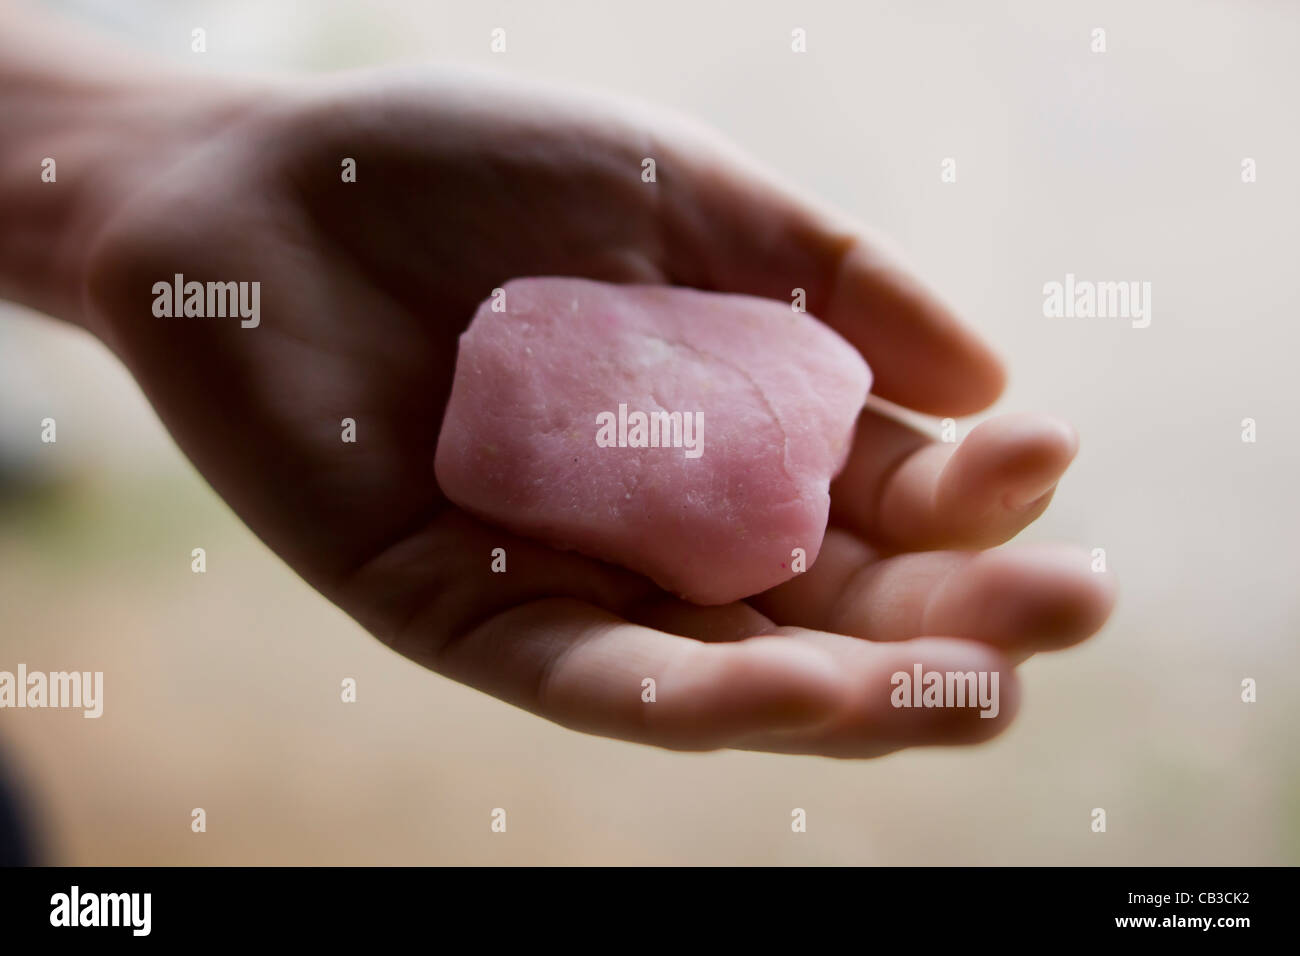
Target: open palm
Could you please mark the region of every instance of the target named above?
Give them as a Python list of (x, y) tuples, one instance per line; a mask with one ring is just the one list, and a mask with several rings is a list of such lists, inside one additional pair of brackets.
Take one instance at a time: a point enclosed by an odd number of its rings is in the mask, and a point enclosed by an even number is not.
[[(105, 216), (85, 263), (85, 308), (102, 336), (130, 367), (183, 450), (250, 527), (310, 583), (403, 655), (571, 728), (689, 750), (725, 746), (862, 757), (913, 744), (980, 740), (1004, 726), (1016, 710), (1012, 665), (1032, 651), (1070, 644), (1097, 630), (1111, 607), (1111, 584), (1072, 549), (975, 550), (1004, 542), (1040, 514), (1076, 448), (1070, 428), (1034, 415), (993, 419), (957, 446), (933, 443), (872, 407), (863, 413), (850, 463), (832, 487), (832, 522), (819, 562), (795, 580), (746, 602), (705, 609), (681, 602), (631, 572), (512, 536), (463, 514), (438, 492), (432, 463), (461, 333), (478, 303), (511, 277), (547, 274), (682, 285), (785, 299), (804, 288), (809, 309), (861, 350), (874, 370), (878, 396), (926, 413), (959, 416), (994, 401), (1003, 380), (995, 358), (855, 225), (801, 198), (703, 129), (645, 108), (554, 93), (525, 93), (485, 77), (426, 73), (358, 75), (322, 84), (231, 90), (215, 120), (171, 146)], [(890, 675), (920, 662), (926, 669), (1000, 671), (1002, 703), (994, 720), (968, 709), (908, 710), (890, 706)], [(261, 281), (261, 325), (244, 329), (237, 319), (154, 317), (152, 286), (180, 274), (197, 281)], [(492, 549), (507, 549), (508, 573), (491, 573)], [(356, 420), (357, 442), (341, 441), (342, 419)], [(643, 159), (655, 160), (655, 182), (642, 181)], [(356, 182), (343, 182), (343, 160), (355, 160)]]

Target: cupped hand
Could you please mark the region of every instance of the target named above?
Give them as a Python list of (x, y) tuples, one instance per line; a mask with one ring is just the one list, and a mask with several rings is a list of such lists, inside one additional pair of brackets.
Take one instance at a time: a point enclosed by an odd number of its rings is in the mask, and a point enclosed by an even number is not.
[[(513, 276), (548, 275), (673, 284), (786, 299), (802, 288), (808, 307), (867, 357), (881, 398), (931, 415), (960, 416), (990, 405), (1003, 385), (998, 360), (862, 228), (796, 193), (703, 128), (655, 109), (556, 91), (525, 91), (489, 76), (422, 72), (355, 75), (301, 85), (276, 83), (176, 91), (177, 124), (154, 123), (85, 239), (83, 317), (128, 364), (183, 450), (253, 531), (315, 587), (401, 654), (446, 675), (577, 730), (683, 749), (730, 747), (864, 757), (915, 744), (979, 741), (1005, 726), (1016, 709), (1015, 663), (1034, 651), (1070, 645), (1098, 629), (1111, 607), (1112, 584), (1073, 549), (995, 549), (1041, 513), (1076, 449), (1071, 429), (1028, 414), (989, 420), (958, 445), (932, 442), (873, 405), (862, 413), (850, 462), (832, 487), (832, 523), (817, 564), (782, 587), (726, 607), (692, 607), (628, 571), (512, 536), (463, 514), (438, 492), (432, 463), (461, 333), (480, 301)], [(891, 674), (924, 670), (999, 672), (1002, 701), (994, 718), (972, 709), (892, 707)], [(230, 318), (157, 318), (151, 310), (155, 282), (260, 281), (262, 319), (255, 329)], [(493, 549), (507, 551), (507, 573), (492, 571)], [(356, 442), (341, 440), (344, 418), (356, 421)], [(655, 182), (644, 181), (645, 159), (654, 159)], [(345, 160), (355, 162), (355, 183), (344, 180)]]

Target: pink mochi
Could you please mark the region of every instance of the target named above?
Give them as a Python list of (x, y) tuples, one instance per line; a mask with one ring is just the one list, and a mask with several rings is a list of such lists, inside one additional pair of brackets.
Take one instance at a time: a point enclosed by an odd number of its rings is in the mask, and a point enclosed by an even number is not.
[(827, 525), (830, 480), (843, 467), (872, 376), (859, 353), (821, 322), (780, 301), (659, 286), (626, 286), (563, 278), (526, 278), (506, 283), (503, 296), (484, 301), (460, 341), (455, 377), (436, 453), (436, 476), (444, 495), (468, 512), (513, 532), (632, 569), (684, 599), (706, 605), (725, 603), (765, 591), (814, 563)]

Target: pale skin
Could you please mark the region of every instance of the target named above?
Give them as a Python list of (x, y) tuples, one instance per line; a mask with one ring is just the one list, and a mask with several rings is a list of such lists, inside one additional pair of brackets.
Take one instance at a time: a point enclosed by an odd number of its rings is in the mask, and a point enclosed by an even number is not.
[[(965, 416), (993, 403), (1005, 378), (997, 356), (856, 222), (794, 190), (705, 128), (654, 108), (457, 72), (371, 72), (305, 80), (212, 78), (123, 53), (13, 5), (0, 6), (0, 295), (86, 328), (125, 362), (184, 452), (249, 527), (307, 581), (395, 650), (440, 673), (576, 730), (679, 749), (737, 748), (860, 758), (915, 745), (978, 742), (1006, 728), (1018, 708), (1014, 667), (1032, 653), (1071, 646), (1101, 628), (1114, 602), (1114, 583), (1080, 547), (1003, 545), (1042, 513), (1078, 447), (1071, 426), (1036, 413), (995, 416), (954, 444), (936, 442), (873, 407), (862, 414), (849, 464), (832, 486), (832, 522), (818, 561), (787, 584), (745, 601), (711, 609), (685, 604), (629, 571), (509, 535), (463, 514), (438, 492), (432, 462), (461, 332), (479, 301), (512, 276), (569, 275), (619, 282), (666, 283), (785, 299), (805, 288), (808, 310), (844, 335), (872, 365), (879, 397), (932, 416)], [(154, 317), (152, 284), (181, 272), (188, 279), (261, 281), (261, 326), (243, 330), (237, 320)], [(975, 710), (892, 708), (890, 675), (920, 662), (926, 670), (1000, 672), (1001, 713), (987, 720)], [(507, 549), (508, 573), (491, 573), (492, 549)], [(342, 418), (356, 419), (358, 442), (340, 441)], [(41, 182), (42, 158), (57, 160), (57, 182)], [(658, 183), (641, 181), (644, 157), (656, 159)], [(342, 182), (342, 159), (356, 159), (357, 182)], [(656, 681), (655, 702), (643, 701), (644, 679)]]

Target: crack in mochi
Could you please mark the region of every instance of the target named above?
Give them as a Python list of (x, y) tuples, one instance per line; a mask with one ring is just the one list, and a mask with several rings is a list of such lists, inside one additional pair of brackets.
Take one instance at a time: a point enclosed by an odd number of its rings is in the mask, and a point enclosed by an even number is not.
[[(493, 311), (494, 298), (483, 302), (460, 341), (455, 377), (436, 453), (436, 478), (449, 500), (482, 519), (514, 532), (636, 570), (678, 596), (700, 604), (722, 604), (760, 592), (793, 577), (792, 552), (801, 548), (810, 567), (821, 547), (829, 509), (829, 483), (847, 458), (856, 418), (870, 388), (871, 374), (861, 356), (830, 328), (778, 301), (660, 286), (623, 286), (576, 279), (515, 279), (504, 286), (505, 311)], [(698, 458), (682, 443), (661, 447), (633, 447), (635, 413), (680, 413), (682, 426), (669, 437), (685, 439), (687, 423), (702, 424)], [(602, 426), (620, 418), (619, 443), (604, 448), (598, 441)]]

